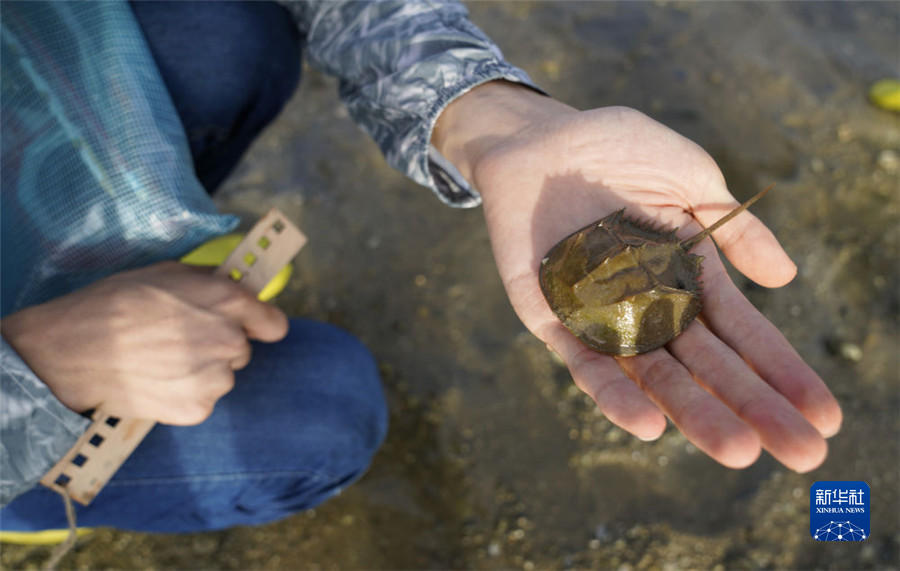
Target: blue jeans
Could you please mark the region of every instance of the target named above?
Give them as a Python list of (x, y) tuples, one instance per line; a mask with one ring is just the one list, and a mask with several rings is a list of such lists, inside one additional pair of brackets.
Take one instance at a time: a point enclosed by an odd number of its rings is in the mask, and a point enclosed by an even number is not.
[[(386, 406), (375, 361), (358, 340), (334, 326), (309, 320), (292, 320), (287, 338), (275, 344), (254, 343), (251, 364), (236, 374), (235, 388), (218, 402), (212, 415), (202, 424), (190, 427), (156, 425), (89, 507), (76, 507), (79, 526), (110, 526), (123, 529), (165, 532), (186, 532), (265, 523), (313, 507), (334, 495), (362, 474), (386, 434), (387, 418)], [(67, 527), (62, 502), (56, 493), (38, 485), (0, 511), (3, 529), (25, 531)]]
[[(88, 508), (77, 507), (78, 525), (162, 532), (191, 532), (265, 523), (316, 506), (362, 475), (386, 435), (387, 410), (376, 364), (362, 344), (348, 333), (326, 324), (305, 320), (292, 320), (287, 338), (275, 344), (255, 343), (251, 365), (237, 373), (235, 389), (218, 402), (210, 419), (195, 427), (156, 426)], [(173, 3), (134, 4), (134, 9), (188, 133), (198, 177), (211, 192), (230, 171), (257, 134), (277, 115), (299, 81), (299, 39), (284, 9), (269, 3)], [(38, 485), (0, 511), (0, 525), (5, 530), (28, 531), (67, 526), (59, 495)]]

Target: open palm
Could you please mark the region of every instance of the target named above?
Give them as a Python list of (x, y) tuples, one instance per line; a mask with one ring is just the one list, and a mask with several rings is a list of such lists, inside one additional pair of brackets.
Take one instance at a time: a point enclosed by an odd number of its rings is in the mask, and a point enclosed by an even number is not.
[[(731, 282), (710, 239), (702, 242), (692, 252), (705, 256), (701, 316), (667, 346), (636, 357), (614, 357), (595, 352), (576, 339), (553, 314), (539, 289), (538, 274), (541, 259), (556, 241), (623, 206), (634, 217), (678, 228), (682, 238), (710, 225), (737, 205), (714, 161), (697, 145), (642, 114), (628, 108), (605, 108), (592, 111), (549, 113), (489, 149), (469, 175), (481, 191), (496, 262), (513, 306), (525, 325), (565, 361), (577, 385), (593, 398), (609, 420), (642, 439), (654, 439), (663, 432), (667, 416), (697, 447), (727, 467), (744, 467), (754, 462), (763, 448), (792, 470), (803, 472), (819, 466), (828, 452), (824, 438), (838, 431), (842, 412), (821, 379), (807, 366), (775, 327), (756, 310)], [(797, 270), (768, 229), (749, 212), (744, 212), (713, 234), (724, 254), (746, 276), (765, 287), (778, 287), (791, 281)]]

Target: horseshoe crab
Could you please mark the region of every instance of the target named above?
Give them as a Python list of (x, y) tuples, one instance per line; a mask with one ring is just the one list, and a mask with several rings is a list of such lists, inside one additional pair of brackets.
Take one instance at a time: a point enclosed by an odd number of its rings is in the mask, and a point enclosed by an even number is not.
[(539, 275), (541, 288), (548, 303), (561, 322), (577, 337), (594, 350), (612, 355), (629, 356), (645, 353), (662, 346), (682, 333), (702, 310), (700, 278), (703, 257), (688, 252), (713, 232), (764, 196), (775, 185), (770, 185), (706, 229), (687, 239), (678, 242), (675, 229), (665, 229), (627, 217), (623, 208), (568, 236), (551, 248), (542, 261)]

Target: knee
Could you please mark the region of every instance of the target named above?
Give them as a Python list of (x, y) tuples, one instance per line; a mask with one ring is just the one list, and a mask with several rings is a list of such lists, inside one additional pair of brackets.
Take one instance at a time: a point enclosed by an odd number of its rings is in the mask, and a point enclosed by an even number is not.
[(333, 325), (309, 320), (291, 319), (288, 335), (276, 344), (260, 344), (254, 347), (254, 362), (263, 367), (272, 367), (264, 376), (280, 376), (283, 380), (278, 403), (268, 402), (268, 414), (293, 420), (290, 438), (301, 438), (305, 450), (309, 451), (309, 458), (305, 460), (338, 479), (352, 480), (363, 472), (386, 437), (388, 422), (388, 409), (376, 361), (369, 351), (356, 337)]
[(278, 393), (268, 400), (265, 414), (279, 429), (271, 431), (263, 463), (281, 467), (269, 486), (248, 491), (239, 503), (246, 517), (267, 521), (317, 506), (359, 478), (367, 469), (386, 436), (389, 414), (375, 359), (359, 340), (339, 328), (319, 322), (292, 319), (288, 336), (278, 343), (260, 345), (254, 348), (255, 374), (269, 378), (280, 377)]
[(217, 125), (224, 129), (255, 115), (262, 124), (274, 118), (293, 93), (299, 80), (301, 67), (299, 34), (287, 11), (277, 4), (268, 2), (223, 2), (193, 3), (171, 2), (135, 2), (132, 7), (175, 104), (189, 131), (194, 123), (201, 125)]
[(314, 391), (320, 414), (321, 430), (328, 430), (332, 438), (342, 440), (342, 449), (354, 449), (361, 455), (371, 457), (386, 437), (388, 418), (386, 401), (376, 361), (372, 355), (359, 339), (344, 330), (330, 324), (301, 320), (292, 320), (288, 340), (304, 354), (307, 370), (314, 381), (307, 380), (307, 394)]

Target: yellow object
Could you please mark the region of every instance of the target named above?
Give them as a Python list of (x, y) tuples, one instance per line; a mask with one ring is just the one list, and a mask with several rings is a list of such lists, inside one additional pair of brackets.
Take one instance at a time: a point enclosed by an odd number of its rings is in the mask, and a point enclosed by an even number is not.
[(876, 105), (881, 108), (893, 111), (900, 111), (900, 80), (890, 79), (882, 79), (871, 86), (869, 93), (869, 99)]
[[(221, 265), (244, 238), (244, 234), (228, 234), (208, 241), (180, 259), (182, 263), (197, 266), (211, 266), (215, 267)], [(293, 272), (293, 264), (288, 264), (259, 292), (258, 299), (262, 301), (269, 301), (279, 294), (286, 286)], [(245, 263), (249, 266), (256, 262), (256, 257), (249, 253), (244, 258)], [(236, 269), (231, 272), (241, 272)]]
[[(0, 531), (0, 543), (6, 543), (24, 545), (53, 545), (61, 543), (69, 536), (69, 529), (55, 529), (33, 532), (22, 532)], [(78, 528), (77, 533), (79, 538), (93, 531), (89, 528)]]

